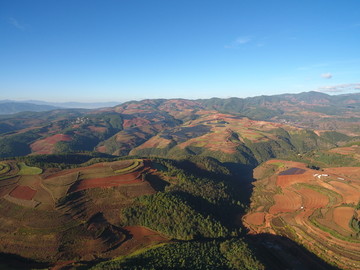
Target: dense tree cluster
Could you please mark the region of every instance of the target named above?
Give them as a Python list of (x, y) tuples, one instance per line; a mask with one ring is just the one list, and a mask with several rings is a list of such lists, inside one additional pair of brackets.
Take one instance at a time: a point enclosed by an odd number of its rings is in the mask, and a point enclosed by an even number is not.
[(175, 239), (188, 240), (198, 237), (214, 238), (227, 236), (229, 233), (228, 229), (213, 217), (204, 215), (196, 211), (185, 201), (180, 198), (180, 197), (170, 193), (159, 193), (140, 197), (135, 201), (135, 205), (125, 210), (123, 214), (127, 224), (132, 225), (143, 225)]
[(168, 244), (161, 247), (151, 249), (139, 255), (122, 260), (117, 260), (100, 263), (92, 269), (122, 269), (127, 270), (154, 269), (177, 269), (210, 270), (217, 270), (221, 269), (226, 270), (236, 269), (243, 270), (261, 270), (265, 268), (260, 262), (255, 259), (251, 251), (245, 243), (240, 239), (233, 239), (235, 240), (217, 241), (216, 240), (205, 242), (181, 242)]

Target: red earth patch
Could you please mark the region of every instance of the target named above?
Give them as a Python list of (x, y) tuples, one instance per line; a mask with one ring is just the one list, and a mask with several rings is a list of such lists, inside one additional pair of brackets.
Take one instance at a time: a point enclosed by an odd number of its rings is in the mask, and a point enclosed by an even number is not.
[(95, 178), (82, 180), (74, 184), (69, 190), (69, 192), (74, 192), (91, 188), (103, 188), (117, 186), (132, 184), (140, 183), (143, 182), (141, 178), (142, 173), (140, 172), (132, 172), (134, 173), (130, 173), (122, 175), (118, 175), (100, 178)]
[(34, 152), (38, 154), (51, 154), (53, 151), (54, 147), (57, 142), (64, 141), (70, 141), (72, 140), (71, 136), (63, 134), (57, 134), (52, 136), (51, 136), (41, 140), (38, 140), (32, 144), (30, 146), (32, 150), (32, 152)]
[(21, 185), (17, 186), (11, 191), (9, 195), (15, 198), (25, 200), (32, 200), (35, 195), (37, 191), (28, 186), (19, 186)]

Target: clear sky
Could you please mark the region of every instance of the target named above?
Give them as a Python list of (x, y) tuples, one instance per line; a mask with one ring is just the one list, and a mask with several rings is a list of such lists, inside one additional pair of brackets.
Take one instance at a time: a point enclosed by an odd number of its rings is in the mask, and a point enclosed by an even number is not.
[(0, 0), (0, 99), (37, 99), (49, 101), (119, 101), (150, 98), (179, 98), (242, 97), (300, 92), (313, 90), (331, 93), (360, 92), (360, 0), (354, 0), (148, 0)]

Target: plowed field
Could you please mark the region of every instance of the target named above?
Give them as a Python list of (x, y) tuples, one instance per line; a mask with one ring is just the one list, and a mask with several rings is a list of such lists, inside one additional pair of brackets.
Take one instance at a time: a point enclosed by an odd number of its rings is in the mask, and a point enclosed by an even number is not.
[(348, 207), (336, 207), (333, 212), (333, 216), (334, 222), (340, 226), (344, 229), (348, 231), (351, 231), (349, 224), (350, 220), (354, 214), (355, 213), (354, 208)]
[(302, 199), (300, 195), (292, 191), (285, 190), (284, 194), (277, 194), (274, 196), (275, 204), (269, 209), (269, 213), (274, 214), (282, 212), (292, 212), (300, 209), (302, 205)]
[(254, 225), (262, 225), (264, 223), (265, 213), (263, 212), (257, 212), (246, 216), (246, 222)]
[(298, 192), (302, 198), (303, 200), (303, 206), (306, 208), (314, 209), (316, 208), (320, 208), (326, 206), (329, 202), (329, 200), (327, 196), (311, 189), (307, 188), (301, 188)]
[(74, 192), (91, 188), (103, 188), (116, 186), (133, 184), (140, 183), (142, 182), (141, 177), (141, 173), (137, 172), (134, 172), (129, 174), (110, 176), (111, 177), (98, 178), (88, 179), (82, 180), (76, 183), (70, 188), (69, 192)]
[[(360, 269), (360, 237), (350, 228), (349, 223), (355, 212), (355, 208), (343, 204), (358, 205), (360, 198), (360, 167), (325, 168), (320, 171), (307, 168), (305, 164), (281, 160), (272, 160), (258, 167), (254, 176), (259, 178), (254, 184), (254, 188), (250, 212), (243, 217), (244, 225), (248, 227), (250, 234), (267, 233), (284, 234), (299, 242), (328, 261), (338, 264), (342, 269)], [(274, 169), (264, 177), (264, 173), (269, 168)], [(281, 164), (281, 167), (268, 167), (272, 164)], [(283, 220), (284, 224), (273, 222), (274, 220)]]
[(35, 195), (37, 191), (28, 186), (23, 186), (17, 185), (9, 194), (9, 195), (15, 198), (25, 200), (32, 200)]

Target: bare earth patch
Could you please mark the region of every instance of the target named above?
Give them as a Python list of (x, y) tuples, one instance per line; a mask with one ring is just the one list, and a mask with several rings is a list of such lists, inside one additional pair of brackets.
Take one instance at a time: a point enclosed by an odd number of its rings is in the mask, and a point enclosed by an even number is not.
[(250, 224), (256, 225), (258, 226), (263, 224), (265, 220), (265, 213), (263, 212), (256, 212), (246, 216), (246, 222)]
[(15, 198), (25, 200), (32, 200), (35, 195), (37, 191), (28, 186), (23, 186), (17, 185), (9, 194), (9, 195)]
[(349, 225), (350, 220), (354, 214), (354, 208), (348, 207), (336, 207), (333, 212), (333, 216), (334, 222), (340, 226), (344, 229), (351, 232), (351, 228), (350, 230)]

